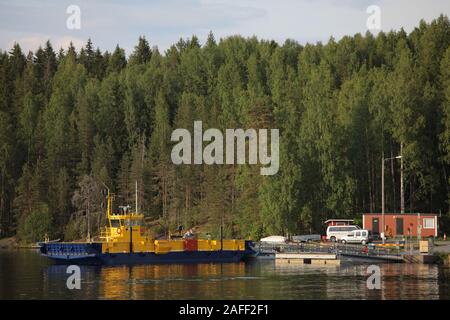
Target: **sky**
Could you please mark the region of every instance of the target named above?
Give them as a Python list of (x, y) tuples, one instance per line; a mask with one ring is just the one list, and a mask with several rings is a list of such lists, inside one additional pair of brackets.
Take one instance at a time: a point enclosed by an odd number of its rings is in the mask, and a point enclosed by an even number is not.
[[(444, 0), (239, 0), (149, 0), (145, 1), (135, 0), (121, 1), (115, 0), (85, 1), (65, 0), (13, 0), (8, 1), (0, 0), (0, 50), (9, 50), (16, 41), (26, 51), (35, 50), (49, 39), (57, 51), (61, 47), (66, 48), (71, 41), (78, 49), (84, 45), (88, 38), (92, 39), (94, 46), (104, 50), (112, 51), (118, 43), (129, 55), (137, 43), (139, 36), (145, 36), (152, 46), (157, 46), (162, 53), (181, 38), (187, 38), (196, 35), (203, 44), (211, 30), (216, 39), (238, 34), (245, 36), (256, 36), (261, 39), (272, 40), (282, 43), (287, 39), (293, 39), (302, 44), (320, 41), (327, 42), (332, 35), (338, 41), (342, 36), (364, 33), (368, 30), (367, 21), (374, 12), (367, 12), (367, 8), (373, 4), (380, 8), (380, 27), (382, 31), (398, 30), (403, 27), (407, 32), (413, 31), (421, 19), (429, 22), (443, 13), (450, 17), (450, 0)], [(71, 29), (67, 28), (67, 20), (73, 21), (66, 8), (75, 4), (80, 10), (80, 29)]]

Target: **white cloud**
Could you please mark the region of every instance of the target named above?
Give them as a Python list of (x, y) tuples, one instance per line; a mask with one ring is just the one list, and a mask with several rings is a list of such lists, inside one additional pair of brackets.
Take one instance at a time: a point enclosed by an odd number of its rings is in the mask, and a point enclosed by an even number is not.
[[(261, 0), (241, 0), (240, 5), (257, 6), (268, 14), (251, 20), (242, 21), (234, 26), (216, 29), (220, 35), (236, 34), (237, 33), (249, 36), (256, 35), (261, 38), (272, 39), (283, 41), (287, 38), (295, 39), (302, 43), (307, 42), (326, 41), (332, 36), (338, 39), (345, 35), (352, 35), (356, 33), (363, 33), (367, 31), (366, 23), (368, 16), (366, 9), (369, 5), (376, 4), (381, 8), (381, 26), (383, 31), (398, 30), (402, 27), (408, 32), (412, 31), (414, 27), (418, 26), (420, 19), (424, 18), (428, 22), (437, 17), (442, 13), (450, 15), (450, 1), (438, 0), (429, 0), (425, 1), (415, 0), (348, 1), (320, 0), (315, 1), (307, 0), (285, 0), (281, 1)], [(212, 0), (203, 0), (209, 2), (219, 2)]]
[(85, 45), (86, 41), (82, 39), (74, 37), (66, 36), (61, 37), (48, 35), (49, 36), (39, 35), (34, 35), (36, 36), (20, 37), (9, 41), (6, 48), (11, 48), (15, 43), (19, 43), (21, 47), (23, 52), (27, 53), (29, 51), (35, 51), (39, 46), (43, 47), (48, 39), (50, 41), (54, 50), (58, 52), (61, 47), (66, 50), (69, 46), (71, 42), (75, 48), (79, 50), (81, 48)]
[[(158, 45), (161, 50), (166, 49), (181, 37), (189, 37), (195, 33), (203, 43), (209, 31), (213, 31), (217, 38), (238, 34), (245, 36), (255, 35), (264, 39), (272, 39), (281, 42), (290, 37), (302, 43), (309, 42), (326, 41), (332, 36), (339, 40), (342, 36), (366, 32), (367, 6), (374, 4), (381, 8), (381, 26), (384, 31), (402, 28), (409, 32), (424, 18), (427, 22), (437, 17), (442, 13), (450, 15), (450, 1), (446, 0), (313, 0), (242, 0), (238, 1), (224, 0), (167, 0), (116, 2), (117, 1), (51, 0), (45, 2), (31, 1), (8, 2), (0, 0), (0, 48), (7, 49), (14, 40), (33, 50), (50, 38), (55, 47), (66, 46), (71, 39), (75, 45), (80, 46), (90, 37), (97, 47), (112, 51), (117, 43), (126, 48), (133, 48), (139, 35), (145, 35), (152, 45)], [(65, 9), (70, 4), (80, 5), (82, 17), (82, 30), (75, 31), (66, 29), (67, 16)]]
[(428, 22), (436, 18), (441, 14), (450, 15), (450, 1), (446, 0), (429, 0), (425, 1), (413, 0), (398, 0), (394, 1), (384, 0), (379, 3), (381, 10), (382, 30), (389, 30), (393, 29), (398, 30), (402, 27), (408, 32), (411, 32), (414, 28), (418, 26), (420, 20), (423, 19)]

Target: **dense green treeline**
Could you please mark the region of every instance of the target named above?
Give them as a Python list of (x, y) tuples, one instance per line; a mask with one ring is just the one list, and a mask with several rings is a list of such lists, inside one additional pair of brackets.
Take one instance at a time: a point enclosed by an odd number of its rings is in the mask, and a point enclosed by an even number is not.
[[(198, 225), (216, 235), (223, 220), (226, 235), (257, 238), (263, 235), (320, 231), (324, 220), (333, 217), (352, 217), (363, 212), (381, 211), (381, 159), (394, 157), (401, 153), (403, 157), (403, 176), (406, 212), (442, 212), (444, 227), (449, 211), (450, 139), (450, 27), (448, 17), (442, 16), (428, 24), (423, 21), (408, 35), (404, 31), (348, 36), (337, 42), (331, 38), (327, 44), (301, 45), (289, 39), (282, 46), (274, 42), (236, 36), (216, 41), (211, 33), (203, 46), (196, 37), (179, 41), (162, 54), (142, 37), (128, 59), (119, 45), (112, 53), (96, 50), (91, 41), (78, 53), (73, 46), (56, 53), (49, 42), (35, 52), (23, 53), (18, 43), (8, 51), (0, 51), (0, 236), (16, 235), (25, 240), (36, 241), (46, 233), (52, 238), (63, 237), (69, 240), (86, 236), (88, 227), (95, 235), (104, 222), (101, 191), (104, 183), (118, 194), (117, 202), (134, 205), (135, 180), (138, 184), (139, 208), (153, 224), (157, 233), (164, 233), (180, 224), (186, 227)], [(170, 135), (175, 128), (193, 128), (193, 120), (203, 120), (203, 128), (280, 128), (280, 170), (275, 176), (260, 176), (258, 166), (242, 165), (172, 165), (170, 157), (171, 148)], [(400, 160), (385, 162), (386, 211), (400, 212)]]

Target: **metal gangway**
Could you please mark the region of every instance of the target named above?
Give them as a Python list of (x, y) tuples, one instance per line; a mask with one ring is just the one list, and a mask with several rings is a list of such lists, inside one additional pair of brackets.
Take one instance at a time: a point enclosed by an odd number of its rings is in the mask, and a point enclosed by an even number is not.
[(279, 253), (329, 253), (334, 254), (338, 257), (360, 258), (374, 260), (397, 262), (403, 262), (404, 249), (402, 244), (392, 244), (388, 245), (374, 244), (363, 245), (357, 244), (345, 244), (334, 242), (317, 242), (295, 243), (291, 242), (287, 243), (263, 243), (259, 242), (255, 244), (255, 250), (259, 253), (263, 255)]

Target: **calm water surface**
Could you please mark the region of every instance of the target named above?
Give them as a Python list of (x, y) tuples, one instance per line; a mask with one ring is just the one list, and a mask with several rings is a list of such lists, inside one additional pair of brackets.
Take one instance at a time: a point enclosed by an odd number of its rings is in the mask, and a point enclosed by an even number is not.
[(66, 286), (67, 275), (65, 266), (56, 266), (33, 250), (20, 250), (16, 251), (0, 250), (0, 299), (450, 299), (450, 269), (434, 265), (392, 264), (380, 264), (382, 276), (382, 290), (368, 290), (366, 284), (368, 264), (347, 261), (338, 266), (287, 265), (269, 261), (255, 261), (246, 263), (224, 264), (170, 265), (154, 265), (127, 267), (81, 267), (82, 277), (81, 290), (69, 290)]

